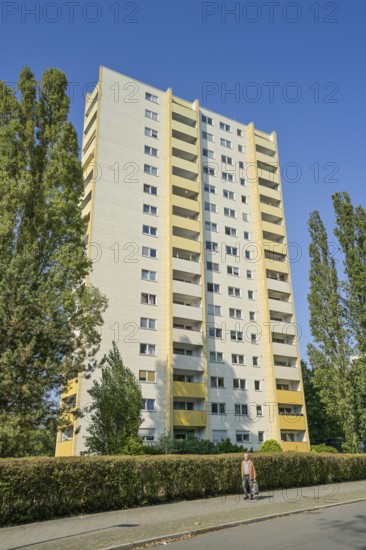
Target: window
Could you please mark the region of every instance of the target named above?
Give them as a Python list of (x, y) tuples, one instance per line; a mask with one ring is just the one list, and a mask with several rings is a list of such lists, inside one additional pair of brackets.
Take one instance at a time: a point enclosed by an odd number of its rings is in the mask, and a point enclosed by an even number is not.
[(231, 341), (243, 342), (243, 332), (241, 331), (230, 331), (230, 337)]
[(228, 173), (226, 172), (222, 172), (222, 181), (231, 182), (231, 184), (234, 180), (233, 174)]
[(233, 165), (233, 159), (230, 157), (225, 155), (221, 155), (221, 159), (222, 163), (226, 164), (227, 165)]
[(155, 429), (153, 428), (148, 429), (146, 428), (140, 428), (138, 433), (142, 439), (143, 442), (151, 442), (155, 440)]
[(242, 145), (238, 145), (238, 151), (242, 153), (244, 152), (244, 146)]
[(246, 379), (240, 379), (234, 378), (233, 381), (233, 389), (247, 390), (247, 383)]
[(204, 206), (205, 211), (214, 212), (212, 213), (217, 213), (217, 206), (214, 204), (209, 202), (205, 202), (204, 205)]
[(156, 374), (154, 371), (140, 370), (139, 371), (139, 381), (144, 382), (148, 382), (155, 383), (156, 379)]
[(233, 308), (229, 308), (229, 317), (231, 318), (242, 319), (242, 310), (240, 309)]
[(213, 232), (217, 232), (218, 231), (218, 227), (217, 223), (214, 223), (209, 221), (205, 221), (205, 229)]
[(241, 129), (237, 129), (237, 136), (242, 137), (242, 130)]
[(173, 404), (173, 409), (178, 410), (194, 410), (194, 406), (193, 402), (186, 402), (178, 401), (174, 401)]
[(158, 157), (158, 149), (145, 145), (144, 148), (144, 153), (149, 155), (151, 156)]
[(140, 320), (140, 328), (154, 330), (156, 330), (157, 326), (157, 322), (156, 319), (141, 317)]
[(259, 431), (258, 434), (258, 442), (260, 443), (264, 442), (264, 433), (263, 431)]
[(210, 384), (211, 388), (224, 388), (224, 378), (222, 377), (215, 377), (211, 376), (210, 380)]
[(208, 304), (207, 310), (208, 314), (212, 315), (221, 316), (221, 306), (210, 304)]
[(240, 415), (247, 416), (248, 414), (248, 408), (246, 404), (241, 404), (237, 403), (234, 405), (234, 409), (235, 415)]
[(246, 180), (244, 178), (240, 178), (240, 185), (242, 186), (246, 186)]
[(245, 365), (245, 357), (244, 355), (236, 354), (232, 354), (232, 364)]
[(244, 230), (243, 236), (244, 240), (249, 240), (249, 232), (245, 231)]
[(281, 440), (284, 441), (293, 442), (295, 441), (295, 437), (294, 433), (286, 433), (282, 432), (281, 435)]
[(141, 293), (141, 303), (144, 304), (153, 305), (157, 305), (157, 302), (156, 295), (154, 295), (146, 293)]
[(231, 128), (230, 125), (226, 124), (227, 123), (220, 122), (220, 130), (225, 130), (223, 131), (231, 132)]
[(226, 412), (226, 404), (224, 403), (211, 403), (211, 410), (212, 414), (225, 414)]
[(257, 404), (256, 409), (257, 416), (263, 416), (262, 406), (258, 405)]
[(210, 352), (209, 359), (212, 362), (222, 362), (223, 360), (223, 353), (221, 352)]
[(250, 437), (249, 439), (250, 434), (249, 432), (243, 431), (237, 431), (236, 434), (236, 442), (239, 443), (246, 443), (250, 442)]
[(231, 149), (232, 147), (232, 142), (223, 138), (220, 138), (220, 144), (223, 146)]
[(222, 440), (226, 440), (227, 438), (227, 430), (212, 430), (212, 441), (215, 443), (217, 443), (221, 441)]
[(148, 137), (150, 137), (158, 139), (159, 135), (159, 132), (157, 130), (147, 127), (145, 127), (145, 135)]
[(140, 354), (147, 355), (156, 355), (156, 345), (154, 344), (150, 344), (140, 343)]
[(242, 218), (244, 222), (248, 222), (249, 221), (249, 217), (248, 213), (243, 213), (242, 216)]
[(250, 311), (249, 314), (249, 320), (251, 321), (255, 321), (256, 317), (256, 316), (255, 312)]
[(253, 279), (253, 272), (250, 270), (246, 270), (246, 275), (247, 279)]
[(255, 366), (259, 366), (259, 357), (257, 356), (253, 356), (252, 359), (252, 365)]
[(216, 187), (207, 183), (205, 183), (204, 186), (204, 191), (211, 193), (216, 194)]
[(141, 409), (144, 411), (154, 411), (155, 409), (155, 400), (153, 399), (142, 399), (141, 404)]
[(254, 387), (255, 391), (261, 391), (261, 381), (257, 380), (255, 380), (254, 383)]
[(235, 193), (231, 191), (223, 189), (223, 197), (231, 200), (235, 200)]
[(244, 169), (244, 163), (241, 161), (239, 161), (239, 169)]
[(230, 236), (237, 237), (237, 230), (238, 229), (226, 226), (225, 227), (225, 234)]
[(144, 192), (153, 195), (158, 195), (158, 188), (154, 186), (148, 184), (144, 184), (143, 189)]
[(245, 204), (247, 204), (247, 196), (241, 195), (241, 202)]
[(219, 272), (219, 265), (218, 263), (214, 263), (209, 261), (206, 262), (207, 269), (208, 271)]
[(251, 258), (251, 252), (249, 250), (245, 250), (245, 259), (246, 259), (250, 260)]
[(216, 293), (220, 293), (220, 286), (219, 284), (211, 283), (207, 283), (207, 291), (209, 292)]
[(234, 209), (226, 208), (224, 208), (224, 215), (232, 218), (236, 218), (236, 213)]
[(213, 142), (214, 142), (214, 138), (213, 134), (209, 133), (205, 131), (202, 131), (202, 138), (208, 141)]
[(158, 176), (158, 168), (154, 167), (150, 165), (144, 164), (144, 172), (145, 174), (149, 174), (154, 176)]
[(240, 276), (240, 269), (237, 267), (231, 266), (227, 266), (227, 273), (234, 276)]
[(234, 256), (238, 256), (238, 248), (226, 245), (228, 246), (225, 247), (226, 253), (226, 254)]
[(157, 258), (157, 249), (152, 248), (144, 246), (142, 248), (142, 256), (146, 257), (155, 258), (153, 259)]
[(251, 333), (251, 343), (253, 344), (257, 343), (257, 334), (253, 333)]
[(176, 381), (186, 382), (193, 383), (194, 381), (194, 376), (190, 375), (178, 374), (173, 374), (173, 380)]
[(228, 289), (228, 294), (229, 296), (240, 297), (241, 293), (240, 288), (234, 287), (229, 286)]
[(248, 299), (253, 300), (254, 298), (254, 291), (250, 290), (248, 290)]
[(143, 234), (153, 236), (157, 236), (157, 228), (151, 226), (145, 225), (143, 225)]
[(212, 338), (222, 338), (222, 330), (212, 326), (209, 326), (208, 329), (208, 336)]
[(203, 148), (203, 156), (208, 157), (206, 158), (214, 159), (215, 157), (215, 155), (213, 151), (211, 150), (209, 150), (205, 148)]
[(213, 251), (218, 251), (219, 246), (218, 243), (210, 241), (206, 241), (205, 244), (205, 246), (206, 250)]
[(201, 119), (203, 123), (205, 123), (209, 125), (213, 125), (213, 120), (212, 118), (205, 115), (202, 115)]
[(73, 438), (73, 428), (74, 427), (70, 426), (65, 428), (61, 431), (61, 442), (66, 441), (72, 440)]
[(159, 120), (159, 116), (158, 113), (151, 111), (147, 109), (145, 109), (145, 117), (155, 121), (157, 121)]
[(214, 176), (215, 176), (215, 168), (211, 166), (205, 165), (203, 167), (203, 172), (205, 175)]
[(157, 216), (158, 210), (156, 206), (149, 205), (147, 204), (143, 204), (143, 213), (147, 213), (148, 214)]
[(143, 280), (156, 281), (157, 281), (157, 272), (155, 271), (148, 270), (142, 269), (141, 273), (141, 277)]
[(145, 95), (145, 99), (149, 101), (153, 102), (157, 104), (159, 103), (159, 99), (158, 96), (152, 94), (148, 92), (146, 92)]

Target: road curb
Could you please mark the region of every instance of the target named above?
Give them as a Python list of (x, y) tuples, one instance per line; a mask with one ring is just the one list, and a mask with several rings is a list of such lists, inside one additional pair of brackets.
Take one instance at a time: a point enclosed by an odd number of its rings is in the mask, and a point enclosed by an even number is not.
[(255, 518), (239, 520), (232, 522), (194, 529), (188, 531), (159, 536), (134, 542), (121, 544), (109, 547), (102, 548), (101, 550), (128, 550), (149, 545), (156, 542), (172, 541), (191, 536), (196, 536), (198, 535), (247, 524), (257, 523), (291, 515), (295, 515), (311, 511), (356, 503), (366, 501), (366, 497), (358, 499), (316, 506), (314, 507), (285, 512), (281, 512)]

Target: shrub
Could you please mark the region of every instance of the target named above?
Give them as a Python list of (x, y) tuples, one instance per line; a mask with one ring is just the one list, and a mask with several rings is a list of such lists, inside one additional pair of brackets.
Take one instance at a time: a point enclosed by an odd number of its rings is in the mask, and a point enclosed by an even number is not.
[(217, 448), (219, 453), (236, 453), (240, 452), (243, 453), (248, 452), (248, 448), (240, 446), (232, 443), (230, 439), (231, 438), (229, 438), (221, 440), (218, 444), (217, 442)]
[(277, 441), (273, 439), (270, 439), (261, 444), (261, 445), (259, 449), (260, 452), (283, 452), (283, 450), (281, 446)]
[[(172, 500), (202, 498), (227, 494), (241, 494), (241, 482), (240, 467), (243, 453), (225, 455), (190, 455), (87, 457), (15, 459), (0, 459), (0, 525), (27, 523), (66, 516), (127, 508)], [(303, 453), (258, 453), (253, 458), (261, 490), (306, 486), (312, 484), (325, 484), (366, 479), (366, 455)]]
[(338, 453), (338, 450), (335, 448), (331, 446), (329, 446), (323, 443), (324, 444), (320, 444), (311, 446), (311, 452), (324, 453)]

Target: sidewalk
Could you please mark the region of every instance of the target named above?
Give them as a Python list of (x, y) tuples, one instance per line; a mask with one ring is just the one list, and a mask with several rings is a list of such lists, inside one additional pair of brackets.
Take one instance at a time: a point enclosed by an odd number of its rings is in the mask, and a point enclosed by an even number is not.
[(35, 550), (78, 550), (82, 548), (92, 550), (133, 548), (136, 542), (150, 542), (157, 539), (181, 534), (196, 533), (222, 528), (229, 525), (263, 520), (280, 515), (286, 515), (319, 508), (343, 504), (360, 500), (366, 500), (366, 480), (363, 481), (276, 491), (263, 493), (255, 501), (244, 501), (241, 495), (231, 495), (224, 497), (179, 502), (56, 520), (0, 529), (0, 550), (30, 549)]

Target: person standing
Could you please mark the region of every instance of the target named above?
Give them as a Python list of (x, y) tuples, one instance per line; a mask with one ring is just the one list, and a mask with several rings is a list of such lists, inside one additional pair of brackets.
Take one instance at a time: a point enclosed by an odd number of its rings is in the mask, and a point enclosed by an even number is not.
[(241, 463), (241, 470), (242, 482), (244, 493), (244, 500), (248, 499), (253, 500), (252, 488), (254, 480), (256, 479), (256, 473), (255, 468), (253, 462), (249, 458), (248, 454), (246, 452), (243, 456), (243, 460)]

